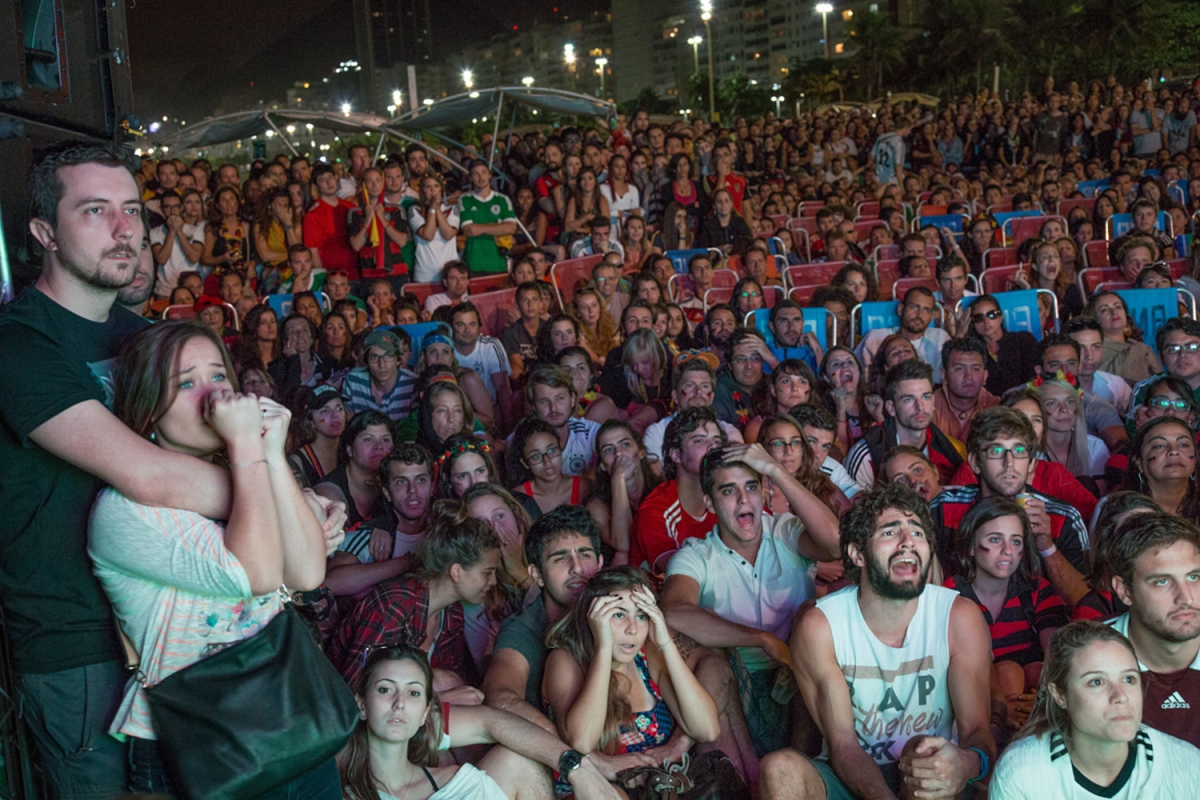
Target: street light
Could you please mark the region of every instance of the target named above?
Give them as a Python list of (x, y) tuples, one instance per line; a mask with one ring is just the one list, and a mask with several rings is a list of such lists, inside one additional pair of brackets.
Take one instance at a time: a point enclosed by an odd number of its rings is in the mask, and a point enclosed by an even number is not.
[(715, 121), (715, 100), (713, 54), (713, 42), (711, 30), (712, 8), (712, 0), (701, 0), (701, 17), (706, 29), (708, 59), (709, 109), (710, 113), (709, 122)]
[(699, 44), (703, 41), (703, 37), (697, 35), (690, 37), (687, 41), (688, 44), (692, 46), (693, 50), (694, 64), (694, 70), (693, 74), (699, 74), (698, 48)]
[(341, 106), (341, 110), (344, 115), (348, 116), (351, 112), (352, 107), (349, 102), (344, 102)]
[(393, 89), (392, 94), (392, 104), (397, 107), (400, 107), (402, 104), (402, 94), (400, 89)]
[(776, 116), (777, 118), (781, 116), (781, 103), (785, 100), (785, 96), (772, 96), (770, 99), (775, 103), (776, 107)]
[(472, 71), (469, 69), (464, 69), (461, 74), (462, 79), (465, 86), (468, 91), (472, 89), (474, 83)]
[(568, 43), (563, 46), (564, 59), (571, 77), (571, 89), (575, 89), (576, 56), (575, 49), (573, 44)]
[(823, 36), (822, 40), (824, 48), (824, 58), (829, 60), (830, 56), (828, 38), (828, 29), (827, 22), (828, 14), (834, 10), (832, 3), (826, 2), (822, 2), (815, 5), (815, 10), (822, 15), (822, 26)]
[(600, 98), (603, 99), (604, 95), (605, 69), (609, 59), (602, 56), (595, 59), (595, 62), (599, 68), (600, 78)]
[(521, 79), (521, 83), (528, 89), (531, 88), (535, 81), (534, 77), (530, 76), (526, 76)]

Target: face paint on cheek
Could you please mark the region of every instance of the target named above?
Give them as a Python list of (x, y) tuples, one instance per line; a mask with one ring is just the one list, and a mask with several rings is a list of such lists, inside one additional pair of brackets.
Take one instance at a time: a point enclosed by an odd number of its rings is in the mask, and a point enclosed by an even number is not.
[(976, 548), (978, 552), (986, 554), (991, 552), (991, 549), (982, 544), (976, 544)]

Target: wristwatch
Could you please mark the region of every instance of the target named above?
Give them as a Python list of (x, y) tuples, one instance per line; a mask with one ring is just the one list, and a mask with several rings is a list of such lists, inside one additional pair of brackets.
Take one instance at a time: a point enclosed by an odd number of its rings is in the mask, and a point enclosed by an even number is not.
[(562, 779), (566, 780), (569, 774), (580, 766), (585, 755), (573, 749), (567, 749), (560, 757), (558, 767), (559, 774)]
[(981, 748), (973, 747), (968, 750), (976, 752), (980, 759), (980, 773), (975, 777), (967, 780), (967, 785), (972, 785), (983, 780), (987, 779), (990, 773), (990, 761), (986, 753)]

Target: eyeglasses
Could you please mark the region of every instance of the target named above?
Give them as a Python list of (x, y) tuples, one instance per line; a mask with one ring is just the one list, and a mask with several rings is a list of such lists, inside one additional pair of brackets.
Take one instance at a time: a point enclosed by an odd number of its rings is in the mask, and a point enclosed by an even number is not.
[(1153, 397), (1148, 402), (1149, 407), (1165, 410), (1187, 411), (1191, 406), (1187, 401), (1180, 399), (1170, 399), (1163, 397)]
[(758, 297), (760, 296), (760, 292), (750, 292), (744, 291), (739, 295), (743, 298), (747, 298)]
[(1182, 353), (1195, 353), (1200, 350), (1200, 342), (1188, 342), (1190, 343), (1179, 345), (1167, 345), (1163, 347), (1162, 351), (1164, 355), (1178, 355)]
[(757, 354), (753, 354), (748, 356), (746, 355), (736, 356), (732, 359), (733, 363), (739, 365), (739, 366), (754, 363), (762, 364), (763, 360), (762, 356)]
[(526, 462), (530, 464), (540, 464), (544, 459), (548, 458), (552, 459), (558, 456), (562, 452), (562, 448), (556, 446), (552, 446), (543, 453), (539, 452), (528, 454), (525, 458)]
[(398, 355), (394, 353), (384, 353), (380, 354), (368, 354), (366, 359), (369, 364), (375, 364), (397, 359)]
[(1017, 445), (1011, 448), (1007, 448), (997, 445), (992, 445), (983, 448), (982, 452), (986, 460), (1001, 461), (1005, 460), (1007, 456), (1011, 455), (1014, 461), (1024, 461), (1032, 458), (1032, 450), (1028, 447), (1024, 445)]
[(772, 440), (767, 444), (774, 453), (781, 454), (786, 451), (791, 450), (801, 451), (804, 445), (804, 441), (798, 438), (789, 441), (781, 439)]
[(993, 309), (994, 310), (972, 314), (971, 319), (973, 323), (979, 323), (985, 320), (993, 320), (993, 321), (1002, 317), (1002, 311)]

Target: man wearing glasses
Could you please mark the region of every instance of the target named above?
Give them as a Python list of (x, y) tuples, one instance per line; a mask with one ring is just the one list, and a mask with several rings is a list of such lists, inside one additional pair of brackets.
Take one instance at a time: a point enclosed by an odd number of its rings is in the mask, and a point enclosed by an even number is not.
[(968, 462), (979, 481), (978, 485), (948, 488), (931, 500), (930, 507), (936, 530), (936, 552), (944, 568), (950, 571), (956, 563), (954, 552), (954, 535), (964, 516), (978, 500), (993, 496), (1013, 498), (1024, 508), (1034, 535), (1034, 544), (1040, 555), (1044, 573), (1056, 592), (1073, 606), (1090, 590), (1083, 575), (1090, 545), (1086, 527), (1080, 512), (1070, 505), (1034, 489), (1029, 485), (1036, 468), (1037, 437), (1031, 422), (1020, 412), (1003, 405), (981, 410), (973, 422), (967, 442)]
[[(932, 327), (932, 323), (938, 312), (932, 291), (919, 285), (908, 290), (897, 307), (897, 312), (900, 317), (899, 333), (911, 343), (918, 356), (932, 367), (934, 374), (940, 374), (942, 367), (942, 348), (951, 337), (944, 329)], [(858, 345), (857, 354), (865, 369), (869, 369), (882, 342), (889, 336), (897, 331), (890, 328), (877, 328), (869, 332)]]
[(630, 301), (629, 285), (622, 279), (623, 257), (616, 253), (609, 253), (592, 269), (592, 283), (607, 304), (610, 314), (615, 321), (621, 319), (623, 311)]
[(356, 367), (347, 374), (342, 386), (342, 395), (347, 414), (351, 416), (365, 410), (377, 410), (389, 416), (393, 421), (398, 422), (410, 413), (416, 376), (400, 364), (400, 355), (404, 348), (398, 331), (377, 329), (366, 337), (363, 347), (365, 367)]
[(1156, 344), (1166, 371), (1143, 380), (1133, 387), (1130, 409), (1135, 409), (1145, 403), (1149, 386), (1163, 373), (1180, 379), (1191, 387), (1194, 399), (1200, 404), (1200, 322), (1184, 317), (1169, 319), (1156, 333)]

